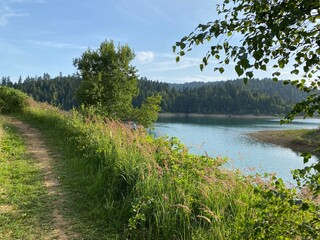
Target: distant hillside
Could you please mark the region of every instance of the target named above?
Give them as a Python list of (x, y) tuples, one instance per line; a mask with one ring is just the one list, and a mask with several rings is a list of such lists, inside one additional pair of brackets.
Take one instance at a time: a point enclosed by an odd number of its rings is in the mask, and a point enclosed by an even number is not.
[(217, 83), (215, 82), (200, 82), (192, 81), (194, 82), (182, 83), (168, 83), (170, 89), (175, 88), (177, 90), (182, 90), (186, 88), (197, 88), (210, 85), (214, 85)]
[[(148, 97), (157, 94), (162, 95), (162, 102), (161, 104), (162, 112), (183, 113), (220, 114), (254, 114), (259, 115), (282, 114), (288, 112), (293, 104), (300, 101), (308, 95), (290, 85), (283, 85), (283, 81), (275, 82), (270, 79), (252, 79), (246, 86), (242, 79), (206, 83), (202, 82), (193, 82), (181, 84), (171, 84), (149, 80), (144, 77), (139, 80), (138, 85), (141, 93), (133, 100), (133, 106), (141, 106), (141, 103)], [(51, 78), (47, 73), (40, 77), (28, 77), (24, 80), (20, 79), (17, 83), (12, 83), (9, 78), (2, 78), (2, 85), (12, 87), (20, 90), (30, 95), (36, 100), (53, 104), (61, 107), (66, 110), (78, 105), (76, 98), (76, 91), (81, 82), (81, 77), (78, 75), (60, 76)]]
[[(277, 95), (286, 100), (296, 102), (300, 101), (307, 95), (294, 87), (290, 86), (283, 86), (283, 81), (275, 82), (270, 79), (266, 78), (261, 80), (257, 79), (253, 79), (249, 81), (247, 85), (250, 90), (253, 91), (270, 95)], [(226, 82), (233, 82), (231, 83), (240, 88), (245, 84), (240, 78), (236, 80), (221, 81), (213, 82), (199, 82), (177, 83), (168, 83), (170, 89), (174, 88), (179, 91), (186, 89), (191, 89), (203, 87), (208, 86), (208, 87), (217, 86), (225, 86)]]
[(149, 80), (142, 78), (139, 83), (139, 87), (141, 90), (140, 95), (134, 100), (134, 104), (138, 106), (143, 102), (145, 98), (154, 94), (160, 94), (163, 98), (161, 107), (163, 112), (182, 113), (221, 114), (254, 114), (258, 115), (281, 114), (288, 112), (293, 104), (305, 98), (307, 94), (290, 85), (283, 85), (283, 81), (275, 82), (270, 79), (253, 79), (246, 85), (241, 79), (215, 82), (211, 83), (195, 82), (180, 84), (168, 84)]

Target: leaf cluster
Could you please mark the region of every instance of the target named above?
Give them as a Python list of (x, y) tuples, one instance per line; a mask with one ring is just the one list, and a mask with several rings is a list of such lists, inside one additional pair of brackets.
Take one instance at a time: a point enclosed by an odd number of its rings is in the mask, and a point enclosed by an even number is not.
[[(207, 65), (212, 57), (219, 60), (218, 67), (214, 67), (214, 71), (224, 72), (224, 66), (229, 64), (232, 61), (236, 63), (235, 70), (239, 77), (244, 77), (245, 82), (252, 78), (254, 74), (253, 70), (261, 70), (266, 71), (269, 67), (268, 63), (275, 62), (272, 67), (275, 82), (281, 74), (280, 70), (285, 68), (292, 61), (294, 68), (290, 74), (298, 75), (302, 72), (305, 78), (309, 78), (316, 82), (318, 80), (315, 75), (320, 69), (319, 65), (320, 57), (320, 3), (315, 0), (308, 1), (304, 0), (290, 0), (286, 1), (266, 0), (259, 1), (251, 0), (236, 0), (232, 1), (226, 0), (222, 4), (217, 6), (217, 12), (221, 19), (204, 24), (200, 24), (194, 31), (177, 42), (173, 48), (175, 52), (179, 55), (176, 60), (179, 61), (180, 57), (197, 45), (216, 39), (199, 66), (201, 70)], [(232, 38), (238, 34), (243, 36), (242, 41), (238, 44), (232, 44)]]

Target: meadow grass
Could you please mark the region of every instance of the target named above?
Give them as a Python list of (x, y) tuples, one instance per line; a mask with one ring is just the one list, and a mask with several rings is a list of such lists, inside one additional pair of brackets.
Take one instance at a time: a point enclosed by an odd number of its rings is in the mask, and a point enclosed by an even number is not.
[(91, 113), (80, 114), (76, 111), (64, 113), (48, 105), (33, 102), (23, 113), (16, 116), (38, 128), (45, 134), (51, 146), (62, 155), (62, 159), (57, 165), (57, 172), (67, 194), (67, 200), (64, 207), (66, 216), (74, 223), (74, 230), (87, 239), (287, 239), (317, 239), (319, 229), (319, 206), (306, 199), (295, 201), (298, 196), (294, 190), (286, 188), (281, 180), (274, 178), (267, 182), (263, 181), (258, 177), (246, 177), (237, 172), (229, 171), (221, 167), (226, 159), (197, 156), (189, 153), (186, 147), (180, 143), (178, 139), (155, 138), (147, 134), (144, 129), (132, 130), (128, 125), (115, 121), (104, 119)]
[(51, 200), (47, 193), (43, 183), (43, 174), (32, 157), (26, 154), (26, 148), (24, 142), (14, 129), (8, 125), (4, 125), (3, 119), (0, 118), (0, 239), (44, 239), (50, 237), (52, 229), (50, 205)]

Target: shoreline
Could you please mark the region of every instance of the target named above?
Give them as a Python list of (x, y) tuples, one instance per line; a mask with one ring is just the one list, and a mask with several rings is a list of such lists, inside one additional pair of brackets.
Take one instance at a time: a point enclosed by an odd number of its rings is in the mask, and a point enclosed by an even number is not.
[(205, 118), (203, 117), (212, 118), (229, 118), (248, 119), (276, 119), (284, 117), (282, 116), (262, 115), (246, 114), (242, 115), (224, 114), (206, 114), (192, 113), (188, 114), (184, 113), (160, 113), (159, 112), (158, 117), (166, 118), (177, 117), (190, 117)]
[[(174, 113), (167, 112), (163, 113), (158, 113), (158, 117), (164, 118), (181, 117), (186, 117), (205, 118), (225, 118), (244, 119), (283, 119), (285, 115), (263, 115), (245, 114), (241, 115), (231, 114), (208, 114), (192, 113), (188, 114), (184, 113)], [(320, 116), (317, 115), (310, 118), (308, 117), (305, 119), (320, 119)], [(295, 116), (295, 119), (304, 119), (304, 116)]]
[(273, 130), (259, 131), (246, 134), (254, 139), (264, 143), (268, 143), (288, 148), (298, 153), (309, 152), (313, 155), (320, 157), (320, 152), (314, 150), (319, 147), (320, 135), (318, 129), (297, 129), (293, 130)]

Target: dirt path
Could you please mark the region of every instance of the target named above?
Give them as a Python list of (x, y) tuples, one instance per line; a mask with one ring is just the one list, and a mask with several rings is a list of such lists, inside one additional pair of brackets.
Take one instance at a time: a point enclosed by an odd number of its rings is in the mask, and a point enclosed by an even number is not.
[(36, 129), (31, 127), (23, 122), (13, 118), (9, 117), (5, 117), (6, 122), (16, 127), (26, 141), (28, 153), (31, 153), (38, 161), (39, 167), (43, 170), (44, 174), (44, 183), (48, 191), (49, 195), (54, 197), (55, 200), (52, 204), (53, 215), (52, 215), (54, 226), (53, 224), (54, 238), (52, 239), (68, 240), (69, 238), (65, 231), (67, 228), (67, 223), (64, 219), (59, 210), (59, 206), (60, 206), (64, 198), (63, 194), (59, 189), (59, 182), (57, 178), (53, 172), (53, 163), (54, 159), (51, 152), (47, 147), (43, 139), (41, 132)]

